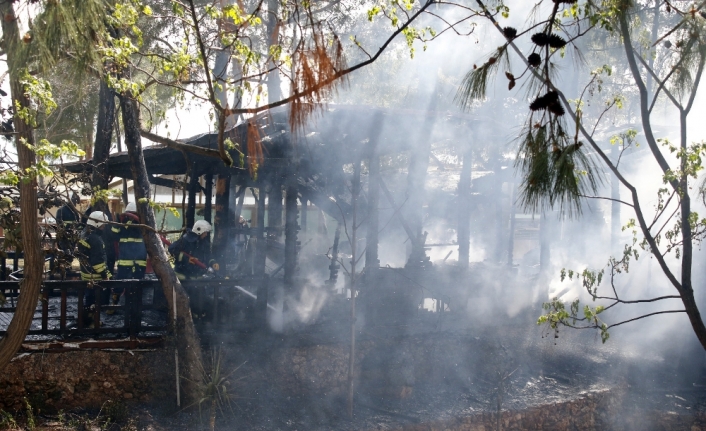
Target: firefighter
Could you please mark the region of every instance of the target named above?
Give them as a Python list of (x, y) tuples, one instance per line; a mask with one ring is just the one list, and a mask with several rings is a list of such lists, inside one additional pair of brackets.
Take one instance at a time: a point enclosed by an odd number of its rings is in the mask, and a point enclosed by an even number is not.
[[(117, 220), (124, 225), (115, 225), (111, 226), (111, 230), (118, 242), (118, 254), (116, 278), (120, 280), (133, 279), (140, 279), (144, 278), (147, 262), (147, 252), (143, 239), (141, 229), (137, 226), (140, 222), (137, 212), (135, 202), (129, 202), (124, 213), (119, 215)], [(111, 298), (113, 305), (117, 305), (123, 290), (122, 288), (115, 288)]]
[(210, 241), (208, 237), (211, 230), (211, 224), (204, 220), (199, 220), (194, 223), (193, 227), (180, 238), (169, 246), (169, 251), (175, 259), (175, 270), (178, 280), (195, 279), (203, 275), (207, 272), (209, 267), (216, 271), (219, 271), (219, 264), (210, 258)]
[[(86, 220), (86, 226), (81, 235), (78, 245), (78, 256), (80, 261), (81, 271), (81, 279), (87, 281), (107, 280), (111, 278), (106, 262), (106, 255), (105, 246), (103, 240), (103, 229), (108, 218), (102, 211), (93, 211)], [(89, 287), (85, 294), (85, 306), (91, 310), (95, 310), (95, 290)], [(86, 315), (86, 323), (91, 324), (94, 320), (92, 311)]]
[[(117, 245), (116, 242), (117, 240), (111, 229), (105, 229), (103, 233), (103, 237), (106, 253), (106, 261), (108, 270), (113, 274), (114, 270), (117, 253), (116, 252)], [(90, 205), (82, 217), (82, 223), (85, 225), (90, 214), (92, 214), (97, 211), (94, 205)], [(111, 212), (104, 212), (108, 221), (112, 222), (113, 218)]]

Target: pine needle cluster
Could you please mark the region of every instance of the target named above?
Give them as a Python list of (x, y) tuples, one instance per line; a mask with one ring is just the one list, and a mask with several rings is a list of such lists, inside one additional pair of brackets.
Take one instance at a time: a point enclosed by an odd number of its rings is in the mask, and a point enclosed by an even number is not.
[(104, 45), (109, 36), (106, 27), (106, 22), (112, 9), (106, 0), (65, 0), (58, 1), (46, 2), (41, 13), (30, 22), (29, 31), (22, 37), (26, 47), (21, 54), (24, 59), (18, 63), (31, 65), (38, 70), (51, 70), (59, 61), (69, 59), (78, 72), (84, 72), (89, 69), (102, 70), (102, 56), (99, 50), (100, 46)]
[(507, 54), (507, 44), (497, 50), (484, 64), (479, 67), (476, 66), (466, 74), (456, 95), (455, 100), (463, 109), (469, 109), (475, 100), (481, 100), (485, 99), (487, 87), (488, 83), (495, 75), (501, 63), (509, 66), (509, 62)]
[(338, 86), (347, 84), (345, 78), (338, 78), (338, 73), (346, 68), (346, 63), (341, 42), (334, 32), (329, 41), (320, 27), (314, 27), (312, 36), (306, 44), (300, 44), (293, 56), (293, 64), (292, 95), (297, 96), (292, 100), (290, 110), (290, 126), (292, 131), (301, 130), (306, 124), (309, 118), (329, 99), (336, 94)]
[(582, 150), (583, 144), (578, 140), (570, 139), (560, 121), (555, 118), (543, 125), (528, 126), (521, 139), (516, 166), (521, 170), (524, 181), (521, 186), (521, 204), (527, 209), (537, 212), (557, 205), (570, 215), (581, 212), (580, 197), (595, 192), (598, 183), (593, 173), (595, 169), (592, 161)]

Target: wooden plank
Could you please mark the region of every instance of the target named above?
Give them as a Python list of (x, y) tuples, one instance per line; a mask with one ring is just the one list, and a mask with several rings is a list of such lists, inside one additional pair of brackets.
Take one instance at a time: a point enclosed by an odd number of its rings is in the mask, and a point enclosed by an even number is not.
[(218, 298), (219, 294), (219, 287), (217, 284), (214, 288), (213, 310), (213, 323), (216, 324), (218, 323), (218, 308), (219, 302)]
[(85, 288), (79, 288), (78, 291), (77, 317), (77, 326), (79, 330), (84, 328), (84, 314), (85, 313), (84, 306), (84, 298)]
[(100, 323), (101, 301), (102, 291), (101, 287), (94, 287), (95, 297), (95, 311), (93, 315), (93, 320), (94, 328), (100, 328), (101, 324)]
[(67, 290), (62, 288), (61, 292), (61, 296), (60, 317), (60, 327), (61, 331), (66, 329), (67, 309)]
[(42, 294), (41, 303), (42, 309), (41, 326), (43, 331), (48, 330), (48, 323), (49, 301), (48, 288), (44, 287), (42, 290)]

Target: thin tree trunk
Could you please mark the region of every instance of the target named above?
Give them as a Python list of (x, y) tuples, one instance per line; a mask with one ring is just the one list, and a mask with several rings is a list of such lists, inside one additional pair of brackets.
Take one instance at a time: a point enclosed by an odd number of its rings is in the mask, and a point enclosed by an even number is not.
[[(4, 369), (21, 346), (29, 330), (40, 293), (42, 281), (44, 259), (37, 220), (38, 201), (37, 194), (37, 179), (33, 178), (28, 181), (21, 181), (19, 187), (20, 191), (21, 229), (24, 258), (24, 277), (20, 285), (20, 291), (16, 310), (4, 336), (0, 341), (0, 369)], [(14, 102), (23, 107), (28, 107), (30, 103), (17, 76), (18, 65), (16, 56), (20, 41), (18, 21), (11, 1), (0, 2), (0, 14), (2, 18), (2, 28), (8, 68), (10, 72), (11, 95)], [(19, 169), (24, 172), (36, 165), (36, 154), (19, 141), (23, 140), (30, 144), (34, 144), (33, 129), (15, 114), (14, 120)]]
[[(185, 377), (185, 386), (184, 391), (187, 398), (193, 400), (197, 397), (202, 377), (201, 373), (203, 369), (200, 343), (193, 323), (188, 296), (176, 276), (175, 272), (169, 263), (167, 255), (160, 239), (155, 231), (143, 228), (142, 232), (146, 248), (156, 274), (161, 282), (163, 290), (169, 306), (169, 310), (176, 310), (177, 315), (175, 328), (177, 348), (179, 352), (181, 369), (180, 374)], [(120, 99), (123, 123), (125, 132), (125, 144), (127, 148), (134, 182), (135, 200), (140, 218), (142, 223), (153, 228), (157, 225), (152, 207), (144, 199), (150, 199), (150, 186), (141, 143), (139, 114), (137, 101), (121, 94)]]
[(350, 346), (348, 376), (348, 391), (347, 406), (349, 418), (353, 418), (354, 394), (355, 347), (356, 343), (356, 285), (357, 235), (357, 202), (360, 191), (360, 178), (361, 164), (359, 160), (356, 164), (352, 187), (352, 203), (353, 207), (352, 226), (351, 253), (352, 251), (350, 282), (351, 305), (350, 312)]
[[(107, 190), (109, 185), (109, 177), (108, 162), (112, 140), (113, 130), (115, 122), (115, 95), (114, 90), (110, 88), (104, 80), (100, 80), (99, 107), (97, 122), (97, 128), (93, 153), (93, 162), (91, 186), (103, 190)], [(109, 212), (107, 202), (97, 202), (97, 208), (105, 212)]]
[(366, 257), (365, 262), (366, 274), (368, 269), (378, 268), (380, 264), (378, 252), (379, 248), (379, 196), (380, 188), (379, 184), (380, 178), (380, 158), (376, 148), (374, 148), (369, 160), (368, 206), (368, 213), (366, 243)]
[[(268, 48), (278, 44), (278, 24), (279, 2), (278, 0), (267, 0), (267, 24), (266, 24), (269, 41)], [(271, 60), (268, 64), (269, 71), (267, 79), (268, 103), (275, 103), (282, 99), (281, 88), (281, 79), (279, 70), (276, 63)]]

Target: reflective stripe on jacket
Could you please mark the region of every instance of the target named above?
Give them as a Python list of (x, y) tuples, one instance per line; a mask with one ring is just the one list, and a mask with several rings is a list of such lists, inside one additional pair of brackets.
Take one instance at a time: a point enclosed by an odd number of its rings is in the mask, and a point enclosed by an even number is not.
[(110, 278), (110, 274), (107, 267), (106, 258), (106, 253), (101, 231), (92, 227), (87, 227), (82, 233), (78, 245), (78, 253), (81, 269), (81, 276), (83, 280), (93, 280)]

